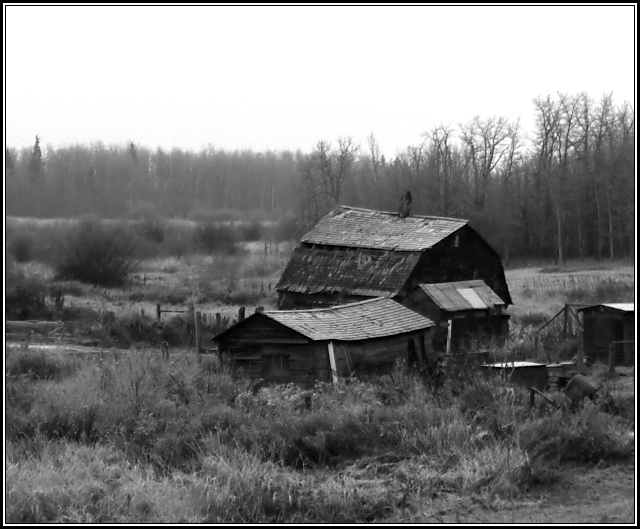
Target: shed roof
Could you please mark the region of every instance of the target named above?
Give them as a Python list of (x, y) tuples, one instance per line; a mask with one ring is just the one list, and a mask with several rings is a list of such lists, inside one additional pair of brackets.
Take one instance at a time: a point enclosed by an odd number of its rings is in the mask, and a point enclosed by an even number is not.
[(474, 310), (486, 310), (493, 307), (505, 305), (504, 301), (482, 280), (473, 280), (469, 281), (465, 281), (431, 284), (421, 284), (417, 287), (424, 291), (440, 309), (451, 312)]
[(435, 326), (433, 322), (396, 302), (388, 298), (376, 298), (360, 302), (327, 308), (303, 310), (277, 311), (267, 311), (253, 315), (213, 339), (217, 341), (222, 336), (238, 325), (245, 324), (253, 318), (265, 316), (285, 326), (314, 341), (336, 340), (345, 341), (355, 341), (386, 337), (425, 329)]
[(603, 304), (598, 304), (581, 308), (577, 311), (589, 310), (600, 306), (616, 310), (623, 312), (634, 312), (634, 303), (601, 303)]
[(420, 256), (420, 253), (369, 251), (365, 253), (356, 251), (337, 250), (331, 251), (300, 247), (295, 249), (277, 285), (275, 290), (309, 294), (347, 292), (351, 295), (368, 297), (396, 295), (406, 283)]
[(467, 224), (468, 220), (439, 217), (419, 216), (400, 217), (398, 213), (385, 212), (345, 206), (338, 206), (335, 210), (323, 217), (313, 229), (301, 238), (303, 243), (348, 247), (371, 248), (400, 251), (421, 251), (432, 247), (439, 242)]

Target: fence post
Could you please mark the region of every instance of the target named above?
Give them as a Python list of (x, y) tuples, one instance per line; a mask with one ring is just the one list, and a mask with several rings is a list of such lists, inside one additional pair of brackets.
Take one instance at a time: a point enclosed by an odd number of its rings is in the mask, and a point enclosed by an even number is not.
[(452, 321), (453, 320), (449, 319), (447, 325), (447, 334), (446, 351), (446, 355), (449, 355), (451, 350), (452, 330)]
[(160, 322), (161, 320), (161, 308), (160, 304), (156, 304), (156, 313), (157, 321)]
[(576, 367), (579, 374), (582, 374), (584, 370), (584, 356), (583, 341), (579, 339), (578, 343), (577, 354)]
[(609, 345), (609, 353), (608, 374), (610, 375), (614, 375), (615, 373), (615, 355), (616, 351), (615, 349), (615, 345), (612, 341)]
[(563, 332), (563, 338), (566, 342), (568, 331), (568, 309), (569, 311), (568, 305), (565, 304), (564, 311)]
[(195, 316), (194, 320), (195, 324), (195, 345), (196, 353), (198, 356), (198, 360), (200, 360), (201, 348), (201, 312), (195, 312)]
[(243, 321), (245, 318), (245, 306), (241, 306), (238, 310), (238, 321)]

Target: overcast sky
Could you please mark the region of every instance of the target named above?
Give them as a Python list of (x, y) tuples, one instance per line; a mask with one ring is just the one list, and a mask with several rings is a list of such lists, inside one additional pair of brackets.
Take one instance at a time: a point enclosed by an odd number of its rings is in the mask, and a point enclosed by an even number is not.
[(44, 144), (58, 147), (73, 143), (122, 143), (130, 141), (151, 147), (199, 150), (209, 144), (222, 149), (285, 150), (311, 150), (318, 140), (351, 136), (364, 147), (368, 134), (374, 133), (384, 153), (393, 154), (419, 142), (423, 133), (437, 124), (467, 122), (476, 115), (520, 118), (525, 130), (533, 127), (533, 97), (585, 91), (594, 99), (613, 91), (614, 102), (635, 101), (635, 10), (633, 5), (560, 7), (544, 6), (353, 7), (85, 6), (5, 6), (5, 144), (11, 147), (31, 146), (37, 133)]

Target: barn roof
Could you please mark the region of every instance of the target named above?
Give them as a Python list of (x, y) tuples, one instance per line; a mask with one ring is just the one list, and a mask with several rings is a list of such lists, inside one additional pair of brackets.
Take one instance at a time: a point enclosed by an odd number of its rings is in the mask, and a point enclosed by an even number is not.
[(304, 294), (347, 292), (351, 295), (358, 295), (367, 297), (396, 295), (406, 283), (411, 273), (418, 262), (420, 254), (416, 252), (369, 252), (365, 254), (351, 250), (337, 250), (331, 251), (300, 247), (295, 249), (276, 287), (278, 291), (282, 290)]
[(600, 306), (616, 310), (623, 312), (634, 312), (634, 303), (601, 303), (603, 304), (598, 304), (578, 309), (580, 311), (592, 309)]
[(482, 280), (473, 280), (469, 281), (465, 281), (431, 284), (421, 284), (417, 287), (424, 291), (440, 309), (450, 312), (474, 310), (486, 310), (493, 307), (505, 305), (504, 301)]
[(398, 213), (385, 212), (345, 206), (339, 206), (320, 220), (316, 226), (302, 238), (302, 243), (349, 247), (369, 248), (400, 251), (421, 251), (432, 247), (439, 242), (467, 224), (467, 220), (440, 217), (418, 216), (400, 217)]
[(355, 341), (379, 338), (427, 329), (435, 325), (432, 321), (388, 298), (375, 298), (356, 303), (319, 309), (280, 311), (266, 311), (253, 315), (242, 322), (215, 337), (215, 341), (236, 327), (247, 324), (254, 318), (267, 317), (314, 341), (336, 340), (345, 341)]

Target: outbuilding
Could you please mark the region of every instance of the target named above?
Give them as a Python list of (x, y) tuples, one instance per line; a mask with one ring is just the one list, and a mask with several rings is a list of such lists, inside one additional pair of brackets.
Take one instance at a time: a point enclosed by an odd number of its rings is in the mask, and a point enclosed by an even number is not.
[(336, 382), (340, 377), (390, 373), (398, 359), (404, 359), (410, 364), (425, 366), (435, 363), (432, 346), (434, 322), (388, 298), (375, 298), (361, 302), (319, 309), (279, 311), (266, 311), (254, 314), (214, 337), (222, 364), (227, 366), (234, 375), (269, 382), (294, 382), (311, 386), (315, 381)]
[(582, 314), (583, 326), (583, 346), (584, 354), (592, 359), (607, 362), (609, 357), (610, 347), (614, 348), (616, 352), (615, 364), (635, 364), (635, 328), (634, 303), (605, 303), (577, 309)]
[(458, 347), (471, 340), (482, 337), (506, 336), (508, 332), (509, 315), (503, 312), (506, 303), (482, 280), (473, 280), (444, 283), (428, 284), (420, 284), (402, 299), (402, 304), (434, 321), (436, 328), (434, 346), (437, 351), (444, 351), (451, 346)]

